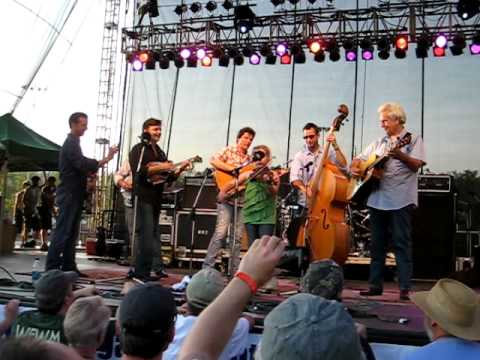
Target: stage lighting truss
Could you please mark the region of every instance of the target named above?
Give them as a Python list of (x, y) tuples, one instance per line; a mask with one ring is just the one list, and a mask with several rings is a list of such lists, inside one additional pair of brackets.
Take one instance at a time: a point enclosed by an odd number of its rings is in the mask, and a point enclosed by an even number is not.
[[(474, 40), (477, 35), (480, 14), (475, 14), (467, 20), (458, 15), (457, 3), (448, 3), (438, 0), (399, 2), (392, 2), (387, 6), (340, 10), (325, 7), (322, 0), (310, 5), (306, 8), (284, 9), (290, 2), (284, 2), (282, 8), (267, 16), (256, 16), (252, 27), (241, 33), (238, 28), (240, 19), (234, 15), (235, 1), (225, 0), (217, 2), (229, 13), (220, 15), (212, 14), (215, 2), (200, 2), (198, 8), (209, 9), (208, 17), (202, 16), (203, 10), (194, 15), (188, 11), (196, 2), (176, 6), (175, 11), (181, 15), (178, 22), (135, 27), (122, 29), (122, 49), (135, 70), (142, 70), (147, 67), (146, 62), (139, 61), (136, 55), (143, 51), (154, 51), (161, 54), (168, 53), (175, 54), (167, 58), (180, 68), (180, 58), (185, 65), (189, 58), (181, 58), (179, 53), (184, 49), (189, 49), (191, 55), (195, 55), (199, 48), (209, 49), (205, 53), (214, 58), (218, 58), (220, 66), (228, 66), (230, 59), (234, 59), (236, 64), (244, 63), (238, 57), (243, 56), (248, 59), (255, 52), (264, 57), (266, 65), (277, 63), (277, 58), (283, 63), (300, 62), (309, 57), (318, 62), (324, 62), (326, 57), (331, 61), (337, 61), (341, 58), (340, 48), (362, 49), (362, 58), (366, 60), (373, 58), (375, 47), (379, 59), (385, 60), (389, 58), (391, 49), (397, 58), (405, 58), (409, 50), (409, 43), (417, 43), (414, 48), (418, 57), (426, 57), (431, 46), (445, 50), (450, 49), (451, 55), (461, 55), (467, 45), (473, 55), (480, 53), (480, 39)], [(433, 43), (440, 33), (446, 36), (439, 45)], [(166, 68), (166, 61), (162, 57), (161, 68)], [(427, 42), (421, 37), (427, 35), (431, 38)], [(282, 59), (283, 55), (289, 55), (290, 61)], [(437, 50), (433, 53), (441, 56), (442, 50)], [(148, 67), (153, 68), (150, 60)], [(160, 63), (160, 58), (153, 61)]]

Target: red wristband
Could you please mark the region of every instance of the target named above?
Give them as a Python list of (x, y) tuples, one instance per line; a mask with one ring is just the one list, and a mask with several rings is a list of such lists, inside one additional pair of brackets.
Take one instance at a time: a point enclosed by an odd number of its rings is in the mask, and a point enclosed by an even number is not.
[(249, 275), (246, 273), (238, 271), (235, 275), (235, 277), (239, 277), (238, 278), (246, 283), (250, 289), (252, 294), (255, 294), (258, 288), (256, 281)]

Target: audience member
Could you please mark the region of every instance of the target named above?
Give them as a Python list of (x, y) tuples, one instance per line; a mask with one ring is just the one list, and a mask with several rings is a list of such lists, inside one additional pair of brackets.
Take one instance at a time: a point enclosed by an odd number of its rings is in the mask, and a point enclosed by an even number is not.
[(157, 284), (152, 283), (135, 287), (128, 292), (121, 303), (119, 312), (120, 338), (123, 360), (134, 360), (147, 359), (156, 360), (162, 358), (162, 354), (174, 338), (176, 311), (176, 306), (172, 293), (167, 289)]
[(52, 176), (49, 176), (46, 183), (42, 188), (40, 203), (38, 210), (40, 218), (41, 237), (42, 243), (40, 250), (43, 251), (48, 251), (48, 231), (52, 229), (52, 218), (54, 214), (55, 205), (56, 187), (56, 178)]
[[(25, 181), (22, 186), (22, 190), (21, 190), (15, 194), (14, 212), (14, 216), (17, 233), (18, 234), (22, 234), (23, 232), (24, 218), (24, 209), (23, 198), (26, 190), (30, 185), (29, 181)], [(22, 237), (22, 246), (24, 246), (23, 242), (24, 240), (22, 235)]]
[(29, 337), (11, 338), (6, 339), (0, 343), (0, 359), (5, 360), (68, 360), (81, 360), (82, 358), (76, 354), (74, 350), (62, 344), (53, 342), (49, 342), (41, 340), (40, 339), (28, 336)]
[(424, 325), (427, 333), (432, 342), (409, 353), (404, 360), (427, 360), (458, 359), (467, 360), (480, 359), (480, 303), (480, 298), (473, 290), (458, 281), (449, 279), (440, 279), (430, 291), (416, 292), (411, 297), (412, 301), (424, 312)]
[[(175, 360), (186, 337), (197, 320), (202, 311), (220, 294), (225, 287), (225, 282), (221, 275), (217, 270), (210, 268), (205, 268), (194, 275), (188, 285), (186, 290), (187, 306), (187, 314), (183, 315), (178, 315), (175, 325), (175, 336), (173, 341), (163, 355), (164, 360)], [(250, 321), (245, 318), (239, 318), (230, 339), (219, 359), (226, 360), (242, 355), (248, 347), (248, 335), (250, 328)]]
[(334, 360), (362, 360), (363, 356), (358, 335), (353, 320), (344, 308), (341, 303), (310, 294), (297, 294), (284, 301), (271, 311), (266, 318), (264, 324), (264, 330), (260, 344), (255, 355), (256, 359), (268, 360), (299, 359), (307, 360), (311, 359)]
[(5, 306), (4, 309), (4, 318), (0, 323), (0, 337), (4, 335), (11, 327), (15, 320), (18, 315), (19, 304), (19, 300), (15, 299), (11, 299)]
[[(38, 207), (40, 203), (41, 190), (40, 183), (40, 176), (33, 176), (31, 179), (31, 185), (26, 189), (23, 197), (24, 213), (24, 223), (23, 242), (24, 246), (31, 247), (35, 247), (36, 240), (40, 238), (40, 220), (38, 212)], [(33, 233), (33, 240), (27, 242), (30, 231), (34, 232)]]
[(69, 308), (65, 316), (64, 323), (64, 332), (70, 346), (74, 348), (77, 353), (84, 359), (94, 360), (96, 357), (96, 350), (103, 344), (111, 315), (111, 311), (109, 307), (105, 305), (104, 300), (99, 296), (89, 296), (76, 300)]

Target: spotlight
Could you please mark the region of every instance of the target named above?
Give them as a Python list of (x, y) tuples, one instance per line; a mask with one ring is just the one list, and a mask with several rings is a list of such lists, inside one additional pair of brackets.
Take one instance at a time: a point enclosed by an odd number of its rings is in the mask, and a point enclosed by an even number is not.
[(187, 60), (187, 67), (197, 67), (197, 63), (198, 59), (197, 56), (192, 54)]
[(205, 67), (211, 67), (212, 63), (212, 57), (207, 55), (208, 56), (203, 57), (201, 60), (201, 65)]
[(141, 51), (136, 54), (136, 58), (143, 63), (145, 63), (149, 61), (151, 54), (147, 51)]
[(332, 62), (336, 62), (336, 61), (340, 60), (340, 55), (339, 51), (332, 51), (334, 52), (330, 52), (329, 57), (329, 58)]
[(281, 57), (287, 53), (288, 47), (286, 43), (278, 43), (275, 49), (276, 55)]
[(229, 57), (233, 58), (239, 54), (239, 52), (236, 48), (232, 47), (228, 49), (227, 52), (229, 56)]
[(374, 55), (373, 52), (373, 47), (369, 47), (371, 48), (366, 48), (362, 50), (362, 59), (366, 61), (370, 61), (373, 60)]
[(406, 52), (408, 49), (408, 36), (404, 34), (400, 35), (398, 35), (395, 39), (395, 51), (394, 53), (396, 57), (400, 59), (406, 57)]
[(467, 20), (471, 18), (480, 12), (480, 1), (478, 0), (459, 0), (457, 6), (457, 12), (460, 17), (464, 20)]
[(243, 55), (239, 54), (234, 57), (234, 61), (235, 65), (236, 65), (240, 66), (244, 64), (244, 59)]
[(260, 49), (260, 54), (265, 57), (272, 55), (272, 49), (270, 44), (264, 44)]
[(254, 48), (250, 45), (246, 45), (242, 50), (243, 55), (246, 57), (251, 57), (254, 52)]
[(474, 36), (472, 40), (472, 42), (470, 46), (470, 51), (472, 55), (479, 55), (480, 53), (480, 32), (477, 32)]
[(311, 53), (315, 53), (314, 54), (318, 52), (322, 49), (322, 44), (320, 40), (314, 39), (316, 40), (313, 40), (307, 41), (307, 44)]
[(207, 54), (206, 50), (204, 48), (200, 48), (196, 50), (196, 55), (199, 60), (202, 60)]
[(226, 67), (228, 67), (230, 59), (230, 56), (226, 55), (228, 54), (224, 54), (219, 57), (219, 66)]
[(174, 60), (174, 64), (177, 68), (181, 68), (184, 67), (185, 62), (183, 58), (181, 56), (177, 56)]
[(317, 0), (308, 0), (309, 3), (313, 5), (316, 1)]
[(271, 0), (271, 2), (275, 7), (285, 3), (285, 0)]
[(193, 2), (190, 7), (190, 10), (194, 13), (195, 13), (199, 12), (202, 8), (202, 4), (199, 2)]
[(184, 59), (185, 59), (189, 58), (192, 54), (191, 50), (187, 48), (185, 48), (180, 51), (180, 56)]
[(217, 7), (217, 3), (215, 1), (209, 0), (211, 1), (208, 1), (205, 7), (206, 7), (206, 8), (209, 12), (213, 12)]
[(291, 64), (291, 55), (287, 53), (283, 54), (280, 58), (280, 63), (283, 64)]
[(181, 5), (177, 5), (174, 10), (175, 13), (179, 16), (180, 16), (184, 13), (188, 11), (188, 9), (187, 5), (183, 4)]
[(465, 37), (463, 33), (459, 32), (460, 33), (455, 34), (452, 40), (452, 45), (450, 48), (452, 55), (457, 56), (462, 54), (463, 50), (466, 46), (466, 44)]
[(302, 50), (301, 52), (295, 55), (294, 56), (294, 62), (298, 64), (304, 64), (306, 61), (306, 56), (304, 51)]
[(164, 56), (162, 56), (159, 61), (159, 65), (160, 69), (167, 69), (169, 68), (169, 64), (170, 62), (168, 57)]
[(389, 37), (385, 36), (380, 38), (377, 42), (378, 56), (380, 59), (385, 60), (389, 58), (390, 54), (390, 45), (391, 41)]
[(448, 41), (446, 35), (442, 34), (438, 34), (434, 42), (436, 47), (443, 48), (445, 48), (447, 45)]
[(135, 58), (132, 63), (132, 70), (135, 71), (143, 71), (144, 63), (142, 62), (137, 58)]
[(289, 2), (293, 5), (297, 4), (300, 0), (289, 0)]
[(345, 55), (346, 61), (349, 62), (353, 62), (357, 60), (357, 50), (356, 48), (354, 49), (346, 50)]
[(343, 48), (348, 51), (348, 50), (352, 50), (354, 48), (355, 44), (354, 40), (353, 40), (350, 38), (346, 38), (343, 42)]
[(321, 50), (316, 53), (315, 52), (314, 61), (319, 62), (319, 63), (324, 62), (325, 58), (325, 54), (323, 50)]
[(225, 0), (223, 4), (222, 3), (223, 8), (227, 11), (231, 10), (234, 6), (232, 1), (230, 0)]
[(244, 34), (252, 30), (256, 16), (249, 5), (237, 5), (234, 10), (234, 17), (235, 15), (234, 21), (235, 27), (240, 33)]
[(435, 57), (444, 57), (445, 55), (445, 48), (443, 47), (434, 46), (433, 49), (433, 53)]
[(214, 49), (213, 50), (212, 54), (214, 58), (220, 58), (223, 54), (224, 56), (224, 50), (221, 48), (218, 47)]
[(260, 58), (259, 54), (255, 53), (253, 53), (249, 58), (249, 63), (253, 65), (258, 65), (260, 62)]
[(173, 51), (165, 51), (163, 54), (163, 56), (167, 58), (169, 61), (173, 61), (175, 59), (175, 55)]
[(151, 56), (145, 64), (145, 69), (148, 70), (155, 70), (156, 66), (156, 60), (154, 56)]
[(417, 39), (416, 57), (419, 58), (424, 58), (428, 57), (428, 49), (430, 48), (431, 44), (431, 39), (429, 35), (427, 34), (421, 34)]
[(360, 45), (361, 49), (371, 49), (373, 44), (371, 39), (367, 37), (368, 38), (365, 38), (360, 41)]
[(295, 56), (296, 55), (301, 53), (302, 52), (302, 48), (301, 44), (297, 43), (294, 43), (291, 47), (291, 54)]
[(327, 49), (329, 52), (329, 59), (333, 62), (340, 60), (340, 50), (338, 46), (338, 44), (335, 38), (331, 38), (327, 43)]
[(276, 55), (270, 53), (270, 54), (267, 55), (265, 59), (265, 64), (272, 65), (274, 65), (276, 63), (277, 57), (278, 56), (274, 56)]

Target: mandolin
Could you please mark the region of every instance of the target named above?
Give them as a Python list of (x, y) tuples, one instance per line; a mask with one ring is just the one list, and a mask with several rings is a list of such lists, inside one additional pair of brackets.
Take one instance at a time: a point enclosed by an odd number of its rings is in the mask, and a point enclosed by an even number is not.
[[(201, 157), (197, 155), (197, 156), (188, 159), (184, 161), (180, 162), (174, 164), (174, 169), (153, 174), (148, 176), (148, 180), (151, 184), (155, 185), (164, 183), (170, 181), (171, 177), (177, 176), (187, 168), (181, 168), (182, 164), (186, 161), (192, 165), (192, 167), (194, 163), (200, 163), (203, 161)], [(150, 162), (146, 165), (149, 167), (155, 166), (159, 164), (159, 162)]]

